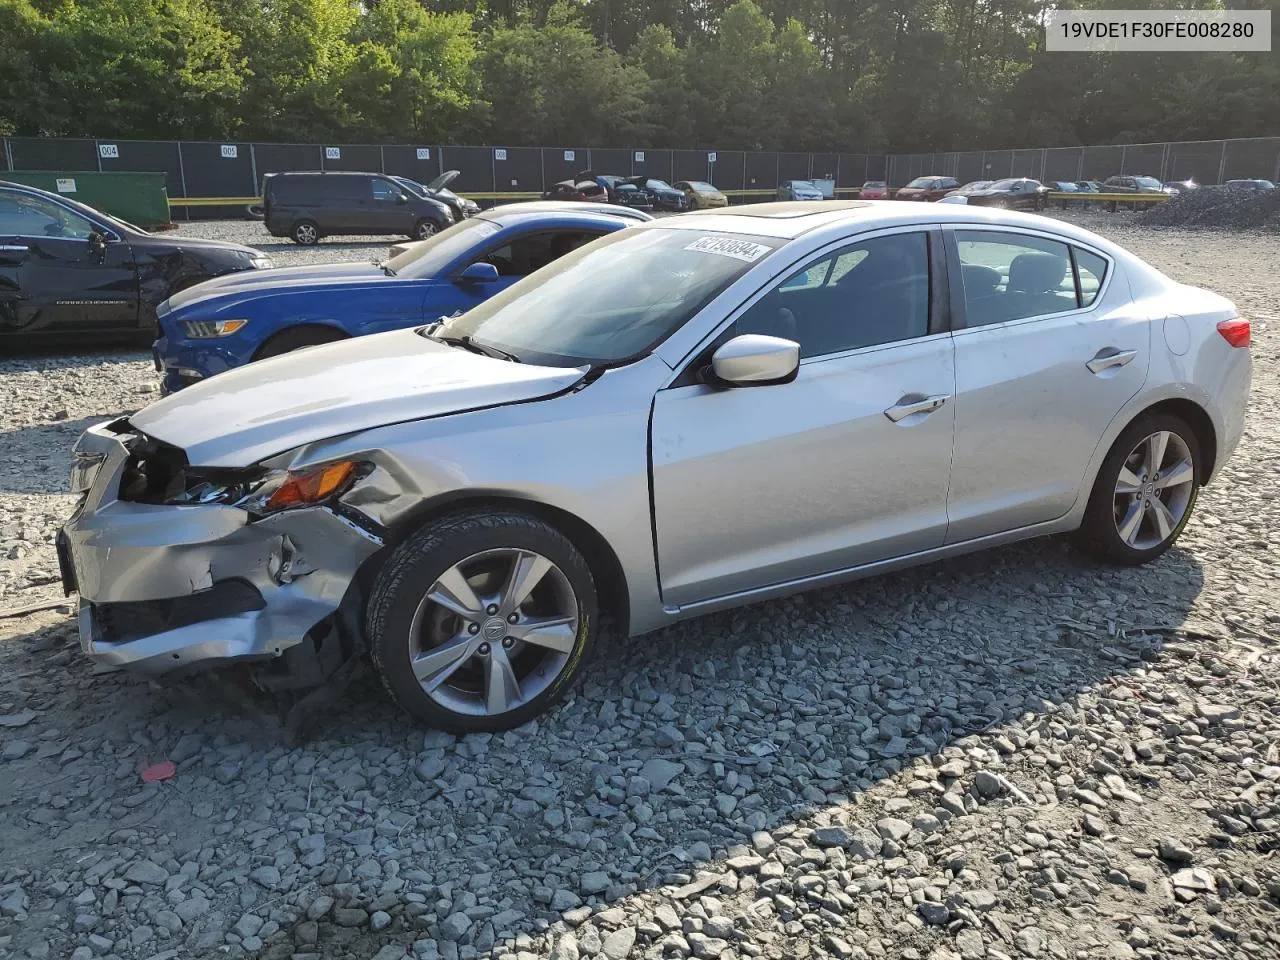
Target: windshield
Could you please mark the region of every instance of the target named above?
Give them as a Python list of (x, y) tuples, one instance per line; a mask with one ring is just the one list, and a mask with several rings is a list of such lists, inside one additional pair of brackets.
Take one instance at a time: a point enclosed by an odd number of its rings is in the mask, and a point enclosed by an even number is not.
[(392, 179), (412, 192), (421, 196), (425, 193), (425, 189), (422, 184), (409, 178), (397, 176), (393, 176)]
[(420, 279), (438, 276), (448, 264), (487, 237), (498, 232), (500, 228), (491, 221), (483, 218), (470, 218), (446, 229), (430, 239), (414, 245), (404, 252), (382, 264), (383, 268), (391, 275), (406, 279)]
[(819, 192), (815, 184), (810, 181), (792, 181), (792, 189), (797, 190), (815, 192)]
[(996, 181), (991, 185), (991, 189), (1000, 190), (1009, 190), (1014, 188), (1021, 183), (1021, 179), (1014, 178), (1010, 179), (1004, 179)]
[(706, 233), (677, 229), (641, 229), (621, 230), (571, 252), (448, 323), (443, 335), (472, 337), (478, 344), (494, 347), (528, 361), (556, 366), (603, 365), (626, 361), (645, 354), (679, 328), (717, 294), (781, 244), (778, 239), (723, 233)]
[(886, 186), (886, 183), (883, 181), (868, 181), (863, 184), (864, 188), (882, 188)]
[(664, 181), (655, 179), (648, 179), (646, 186), (651, 189), (668, 190), (674, 189)]
[(694, 181), (689, 184), (691, 188), (698, 192), (717, 192), (717, 188), (708, 183), (699, 181)]
[(1135, 178), (1136, 183), (1141, 186), (1148, 187), (1160, 187), (1161, 185), (1160, 181), (1152, 177), (1139, 176)]

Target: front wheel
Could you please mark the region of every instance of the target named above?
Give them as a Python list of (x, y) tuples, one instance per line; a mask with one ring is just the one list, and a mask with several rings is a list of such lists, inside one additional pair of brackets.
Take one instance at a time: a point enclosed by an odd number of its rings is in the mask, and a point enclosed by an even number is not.
[(1121, 434), (1102, 463), (1076, 542), (1101, 559), (1124, 565), (1139, 565), (1160, 556), (1176, 541), (1191, 516), (1201, 479), (1200, 451), (1195, 433), (1178, 417), (1164, 414), (1140, 417)]
[(373, 661), (392, 698), (408, 713), (430, 725), (454, 733), (509, 730), (539, 715), (566, 694), (581, 672), (598, 635), (596, 585), (583, 557), (568, 539), (548, 524), (523, 514), (467, 512), (433, 522), (396, 548), (375, 578), (365, 621)]
[(257, 352), (253, 359), (258, 360), (285, 354), (302, 348), (346, 339), (346, 335), (339, 331), (324, 327), (300, 327), (285, 330), (268, 339)]
[(428, 239), (436, 234), (439, 229), (435, 223), (428, 219), (423, 219), (416, 224), (412, 235), (413, 239), (421, 241)]

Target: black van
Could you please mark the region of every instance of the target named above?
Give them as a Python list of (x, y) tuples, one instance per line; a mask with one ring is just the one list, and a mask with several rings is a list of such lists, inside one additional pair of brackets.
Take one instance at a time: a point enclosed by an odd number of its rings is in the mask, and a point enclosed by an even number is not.
[(265, 225), (273, 236), (290, 238), (300, 245), (313, 245), (327, 235), (404, 235), (416, 240), (426, 239), (454, 222), (453, 214), (446, 205), (437, 200), (413, 194), (388, 176), (372, 173), (310, 171), (266, 174), (263, 187)]

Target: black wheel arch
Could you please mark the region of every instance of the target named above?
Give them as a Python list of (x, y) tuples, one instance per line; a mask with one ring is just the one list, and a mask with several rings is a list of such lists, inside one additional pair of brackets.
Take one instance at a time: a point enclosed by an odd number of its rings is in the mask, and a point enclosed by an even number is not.
[(278, 330), (265, 339), (255, 350), (253, 356), (254, 361), (261, 359), (271, 345), (286, 337), (295, 337), (301, 334), (313, 331), (322, 332), (329, 336), (329, 340), (340, 339), (348, 339), (352, 336), (335, 324), (328, 324), (320, 322), (309, 322), (300, 324), (287, 326)]

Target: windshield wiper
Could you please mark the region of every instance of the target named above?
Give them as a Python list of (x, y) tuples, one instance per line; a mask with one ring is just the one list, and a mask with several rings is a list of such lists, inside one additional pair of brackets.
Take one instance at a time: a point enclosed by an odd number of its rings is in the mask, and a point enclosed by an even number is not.
[(383, 271), (386, 276), (393, 277), (397, 275), (395, 270), (388, 265), (390, 261), (381, 261), (373, 260), (372, 263)]
[[(475, 353), (497, 359), (520, 363), (520, 358), (514, 354), (500, 349), (491, 345), (477, 342), (469, 335), (460, 335), (456, 336), (424, 331), (423, 335), (444, 344), (463, 348)], [(444, 325), (438, 321), (431, 329), (438, 330)]]

